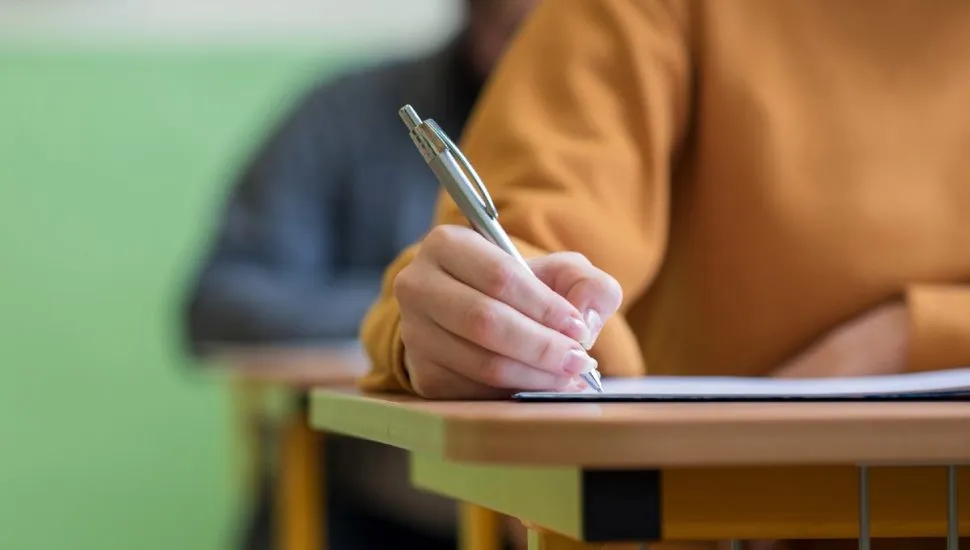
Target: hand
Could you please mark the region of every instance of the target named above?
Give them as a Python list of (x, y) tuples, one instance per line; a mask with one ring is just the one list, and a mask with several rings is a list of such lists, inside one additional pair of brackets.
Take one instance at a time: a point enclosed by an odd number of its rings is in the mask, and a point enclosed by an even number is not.
[(792, 378), (811, 377), (843, 377), (881, 375), (900, 373), (905, 370), (908, 344), (908, 319), (906, 305), (900, 301), (878, 307), (838, 327), (802, 354), (777, 371), (775, 376)]
[(494, 398), (525, 390), (578, 390), (583, 386), (577, 376), (594, 368), (597, 363), (584, 351), (592, 345), (603, 324), (618, 309), (623, 294), (618, 283), (577, 253), (557, 253), (529, 262), (535, 277), (503, 251), (469, 228), (454, 226), (438, 226), (429, 233), (411, 264), (400, 272), (394, 282), (394, 294), (400, 306), (402, 338), (405, 346), (405, 361), (412, 384), (419, 395), (433, 399)]

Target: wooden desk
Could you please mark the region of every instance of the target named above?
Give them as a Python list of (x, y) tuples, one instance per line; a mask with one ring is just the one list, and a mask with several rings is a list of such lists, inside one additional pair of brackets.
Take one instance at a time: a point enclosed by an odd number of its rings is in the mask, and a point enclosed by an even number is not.
[(572, 548), (565, 538), (590, 542), (826, 538), (886, 537), (941, 536), (970, 533), (970, 472), (950, 465), (970, 464), (970, 403), (836, 403), (528, 404), (501, 402), (430, 402), (403, 396), (364, 396), (357, 391), (313, 390), (311, 397), (311, 425), (393, 445), (412, 451), (412, 478), (418, 486), (505, 513), (540, 527), (529, 535), (534, 548)]
[[(263, 414), (262, 403), (267, 390), (277, 388), (300, 398), (309, 387), (351, 387), (367, 370), (366, 357), (357, 346), (343, 345), (338, 347), (318, 348), (234, 348), (222, 350), (216, 354), (217, 361), (228, 366), (236, 384), (237, 416), (245, 448), (241, 454), (247, 459), (243, 469), (248, 484), (255, 485), (258, 464), (262, 461), (258, 433)], [(277, 453), (277, 466), (275, 516), (278, 522), (276, 547), (282, 550), (320, 550), (326, 547), (326, 534), (320, 519), (324, 516), (326, 504), (319, 489), (324, 481), (319, 452), (322, 434), (311, 432), (301, 407), (292, 407), (284, 414)]]

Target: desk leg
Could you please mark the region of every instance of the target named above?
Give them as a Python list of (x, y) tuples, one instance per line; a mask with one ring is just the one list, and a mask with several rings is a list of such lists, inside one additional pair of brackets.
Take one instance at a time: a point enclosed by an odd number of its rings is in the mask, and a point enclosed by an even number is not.
[(470, 503), (460, 502), (460, 550), (501, 550), (502, 544), (500, 515), (493, 511)]
[[(947, 526), (947, 550), (958, 550), (960, 542), (958, 501), (957, 466), (949, 466), (947, 472), (947, 509), (948, 513)], [(868, 467), (864, 465), (859, 467), (859, 501), (860, 505), (859, 514), (859, 550), (870, 550), (871, 545), (870, 532), (869, 485)]]
[(948, 469), (948, 523), (947, 550), (958, 550), (960, 541), (959, 524), (957, 470), (956, 465), (950, 465)]
[(870, 528), (869, 505), (869, 482), (868, 467), (864, 465), (859, 467), (859, 550), (870, 550)]
[(303, 414), (296, 412), (288, 418), (282, 432), (281, 448), (278, 459), (276, 512), (278, 545), (279, 550), (323, 550), (326, 542), (324, 505), (321, 487), (323, 473), (320, 467), (320, 438), (322, 433), (311, 431)]

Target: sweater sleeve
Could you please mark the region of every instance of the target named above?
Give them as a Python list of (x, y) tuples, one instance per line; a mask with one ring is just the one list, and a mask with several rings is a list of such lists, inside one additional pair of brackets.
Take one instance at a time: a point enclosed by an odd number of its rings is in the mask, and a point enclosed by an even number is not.
[[(675, 1), (595, 0), (558, 0), (541, 3), (521, 30), (485, 90), (464, 134), (463, 150), (488, 187), (500, 213), (500, 221), (527, 257), (565, 250), (580, 252), (619, 281), (625, 293), (623, 309), (606, 324), (593, 351), (605, 375), (630, 375), (643, 373), (643, 360), (635, 338), (623, 316), (626, 307), (644, 292), (658, 269), (666, 244), (671, 163), (686, 130), (690, 98), (689, 26), (684, 7)], [(398, 306), (392, 294), (393, 278), (414, 257), (416, 246), (404, 252), (386, 271), (382, 292), (362, 324), (361, 337), (373, 363), (373, 372), (363, 381), (366, 389), (411, 391), (403, 363)], [(468, 224), (448, 195), (440, 195), (436, 218), (438, 224)]]
[(970, 366), (970, 285), (927, 285), (911, 285), (907, 290), (907, 301), (910, 313), (909, 326), (909, 369), (916, 371), (936, 370), (957, 367)]

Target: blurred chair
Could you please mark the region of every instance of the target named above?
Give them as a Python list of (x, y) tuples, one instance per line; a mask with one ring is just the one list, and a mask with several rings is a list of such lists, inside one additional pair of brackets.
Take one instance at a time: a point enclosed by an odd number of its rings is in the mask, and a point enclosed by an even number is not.
[(499, 550), (503, 549), (501, 524), (499, 514), (491, 510), (470, 503), (460, 502), (460, 550)]
[[(275, 490), (276, 547), (282, 550), (323, 550), (327, 548), (326, 523), (320, 519), (326, 515), (324, 495), (317, 489), (325, 483), (320, 453), (322, 433), (310, 430), (300, 407), (294, 407), (279, 418), (272, 418), (265, 409), (271, 387), (265, 383), (239, 375), (230, 380), (236, 429), (236, 453), (240, 482), (246, 502), (255, 502), (259, 490), (261, 465), (273, 463)], [(268, 423), (278, 424), (275, 430), (278, 434), (275, 456), (266, 456), (261, 440)]]
[[(274, 465), (276, 489), (275, 516), (278, 520), (276, 535), (278, 550), (323, 550), (327, 548), (326, 524), (319, 519), (325, 517), (326, 505), (324, 494), (316, 489), (324, 485), (326, 472), (321, 467), (321, 440), (326, 434), (309, 429), (304, 410), (297, 406), (288, 406), (282, 413), (269, 411), (267, 406), (275, 383), (267, 381), (265, 371), (255, 377), (251, 371), (232, 369), (229, 383), (233, 408), (236, 457), (239, 482), (248, 501), (255, 501), (259, 486), (261, 465), (270, 463)], [(501, 550), (503, 546), (500, 516), (491, 510), (467, 503), (460, 503), (459, 550)], [(268, 424), (275, 424), (279, 437), (275, 457), (266, 457), (261, 439)], [(296, 402), (291, 387), (284, 398), (292, 405)]]
[[(318, 490), (326, 482), (321, 453), (322, 433), (310, 429), (300, 397), (307, 388), (315, 386), (338, 387), (352, 386), (367, 366), (357, 348), (338, 347), (333, 349), (228, 351), (221, 354), (221, 362), (229, 364), (230, 387), (236, 438), (237, 471), (247, 502), (256, 501), (261, 479), (261, 468), (271, 464), (273, 482), (276, 486), (273, 516), (276, 520), (276, 547), (282, 550), (321, 550), (327, 547), (326, 522), (321, 519), (326, 517), (325, 492)], [(273, 456), (267, 456), (263, 436), (268, 429), (274, 433)]]

